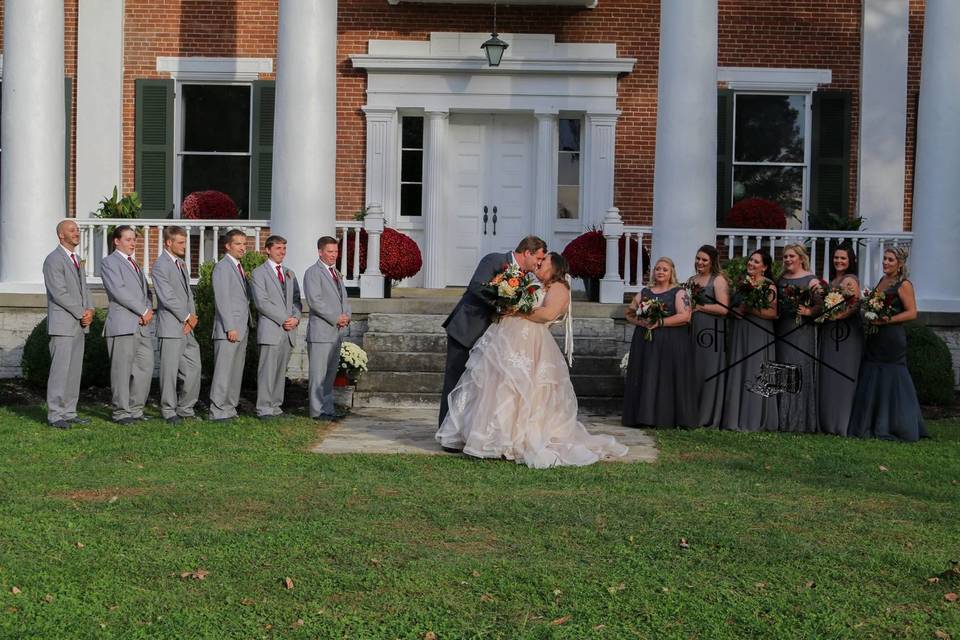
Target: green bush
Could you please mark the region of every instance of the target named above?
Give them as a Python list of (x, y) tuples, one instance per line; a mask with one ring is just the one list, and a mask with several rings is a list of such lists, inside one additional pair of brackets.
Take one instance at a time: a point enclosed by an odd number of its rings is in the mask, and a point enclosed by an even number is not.
[[(746, 265), (749, 258), (740, 256), (726, 261), (723, 265), (722, 272), (725, 277), (730, 283), (735, 284), (741, 282), (746, 276)], [(783, 273), (783, 266), (781, 261), (774, 260), (771, 269), (775, 283)]]
[[(194, 296), (197, 309), (198, 323), (193, 331), (200, 347), (203, 376), (209, 380), (213, 374), (214, 364), (212, 330), (215, 312), (212, 285), (212, 273), (215, 263), (211, 261), (200, 264), (198, 282), (194, 290)], [(251, 328), (248, 335), (243, 380), (246, 387), (256, 386), (259, 349), (256, 340), (256, 330)], [(267, 260), (261, 252), (247, 251), (241, 259), (248, 281), (254, 269)], [(251, 301), (251, 314), (255, 324), (257, 317), (256, 310)]]
[[(81, 389), (88, 389), (92, 387), (110, 387), (110, 361), (103, 332), (106, 315), (106, 310), (102, 309), (96, 311), (85, 341), (81, 383)], [(25, 344), (22, 359), (22, 368), (23, 376), (27, 382), (37, 387), (46, 387), (51, 363), (49, 347), (49, 337), (47, 333), (47, 321), (45, 317), (32, 331)]]
[(954, 395), (954, 381), (952, 359), (949, 349), (943, 340), (930, 328), (920, 323), (912, 323), (906, 326), (908, 367), (921, 404), (938, 405), (948, 405), (952, 403)]

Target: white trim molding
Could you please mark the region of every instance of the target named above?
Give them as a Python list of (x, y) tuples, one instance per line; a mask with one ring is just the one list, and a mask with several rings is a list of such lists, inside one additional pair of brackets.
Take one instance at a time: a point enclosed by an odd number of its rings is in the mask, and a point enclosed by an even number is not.
[(269, 58), (190, 57), (156, 57), (156, 67), (158, 72), (170, 73), (172, 78), (182, 81), (198, 80), (207, 81), (254, 81), (259, 79), (260, 74), (273, 72), (273, 60)]
[(773, 68), (750, 67), (717, 67), (717, 82), (725, 83), (729, 89), (737, 91), (766, 91), (807, 93), (815, 91), (821, 86), (832, 83), (832, 71), (827, 69)]
[[(522, 5), (547, 6), (565, 6), (580, 7), (592, 9), (598, 5), (598, 0), (510, 0), (509, 4), (517, 6)], [(459, 4), (468, 4), (487, 5), (496, 4), (497, 0), (388, 0), (388, 4), (393, 5), (397, 5), (403, 2), (432, 3)]]

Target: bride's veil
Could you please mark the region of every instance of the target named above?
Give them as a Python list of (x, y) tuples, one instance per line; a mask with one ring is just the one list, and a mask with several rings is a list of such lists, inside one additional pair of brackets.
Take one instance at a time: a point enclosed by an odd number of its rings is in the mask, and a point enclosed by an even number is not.
[(566, 280), (569, 296), (568, 305), (564, 322), (564, 352), (569, 367), (572, 367), (573, 359), (573, 328), (572, 305), (572, 277), (567, 273)]

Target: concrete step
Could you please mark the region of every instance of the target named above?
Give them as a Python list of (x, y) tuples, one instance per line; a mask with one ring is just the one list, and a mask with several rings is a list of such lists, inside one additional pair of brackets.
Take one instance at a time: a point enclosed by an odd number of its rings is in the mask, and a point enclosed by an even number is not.
[[(440, 393), (409, 393), (387, 392), (373, 392), (355, 391), (353, 397), (354, 407), (418, 409), (439, 409)], [(585, 396), (578, 398), (579, 407), (581, 412), (597, 415), (619, 415), (622, 411), (623, 400), (619, 397), (597, 397)]]
[[(381, 333), (368, 331), (364, 336), (363, 347), (370, 355), (371, 360), (378, 353), (412, 352), (423, 353), (446, 354), (446, 334), (420, 333)], [(591, 337), (575, 337), (575, 355), (616, 356), (619, 343), (615, 338)], [(562, 343), (562, 337), (557, 336), (558, 344)]]
[[(367, 318), (367, 331), (374, 333), (413, 334), (445, 334), (442, 324), (446, 320), (447, 315), (425, 314), (394, 314), (372, 313)], [(575, 337), (622, 337), (622, 328), (618, 328), (613, 320), (609, 318), (579, 318), (575, 316), (573, 326)], [(556, 325), (550, 328), (554, 335), (563, 335), (563, 325)]]
[[(397, 372), (369, 371), (358, 381), (357, 392), (433, 393), (439, 392), (442, 388), (443, 380), (443, 372)], [(577, 395), (602, 397), (613, 396), (621, 397), (623, 393), (623, 378), (618, 375), (574, 375), (570, 377)]]
[[(419, 371), (424, 372), (441, 372), (445, 370), (445, 353), (393, 352), (374, 352), (369, 359), (368, 365), (371, 372), (378, 371), (411, 372)], [(620, 359), (614, 356), (594, 356), (582, 355), (575, 349), (575, 357), (572, 371), (573, 375), (620, 375), (619, 367)]]

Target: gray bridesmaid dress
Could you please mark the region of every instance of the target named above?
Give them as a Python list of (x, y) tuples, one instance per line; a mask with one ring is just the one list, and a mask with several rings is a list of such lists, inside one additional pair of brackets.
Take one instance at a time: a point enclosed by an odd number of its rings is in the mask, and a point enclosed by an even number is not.
[[(818, 380), (819, 402), (819, 426), (821, 432), (843, 436), (847, 435), (848, 426), (852, 410), (862, 356), (864, 339), (861, 321), (858, 313), (854, 313), (846, 318), (838, 320), (828, 320), (820, 325), (820, 367)], [(853, 279), (859, 291), (859, 282), (855, 276), (849, 275), (831, 282), (831, 288), (840, 288), (844, 280)]]
[(779, 430), (787, 432), (818, 432), (819, 414), (817, 399), (818, 384), (817, 377), (817, 346), (815, 325), (811, 317), (803, 317), (799, 326), (795, 323), (795, 307), (784, 297), (784, 291), (787, 285), (807, 289), (810, 281), (814, 276), (808, 275), (800, 278), (781, 277), (777, 284), (779, 301), (779, 318), (776, 323), (776, 331), (778, 339), (776, 346), (776, 360), (780, 363), (799, 365), (801, 371), (802, 383), (799, 393), (778, 393)]
[[(725, 318), (702, 312), (693, 312), (691, 330), (692, 347), (697, 389), (699, 395), (698, 425), (719, 428), (722, 419), (726, 376), (724, 369), (726, 365)], [(715, 275), (711, 275), (703, 290), (703, 297), (712, 305), (715, 299)]]
[[(634, 330), (624, 387), (624, 404), (622, 424), (626, 426), (696, 427), (698, 408), (696, 380), (693, 368), (688, 325), (669, 327), (661, 327), (654, 330), (650, 341), (645, 340), (645, 328), (636, 326)], [(675, 298), (681, 287), (674, 287), (665, 292), (656, 294), (646, 287), (641, 292), (642, 298), (656, 298), (663, 302), (670, 316), (676, 312)]]

